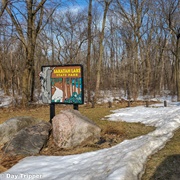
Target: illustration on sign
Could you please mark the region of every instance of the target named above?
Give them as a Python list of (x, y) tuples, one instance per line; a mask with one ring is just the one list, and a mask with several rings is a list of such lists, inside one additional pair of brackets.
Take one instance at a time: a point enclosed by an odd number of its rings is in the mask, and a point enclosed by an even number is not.
[(65, 66), (42, 66), (40, 77), (42, 88), (42, 101), (45, 103), (53, 103), (72, 104), (82, 104), (84, 103), (83, 84), (83, 70), (82, 65), (67, 65)]

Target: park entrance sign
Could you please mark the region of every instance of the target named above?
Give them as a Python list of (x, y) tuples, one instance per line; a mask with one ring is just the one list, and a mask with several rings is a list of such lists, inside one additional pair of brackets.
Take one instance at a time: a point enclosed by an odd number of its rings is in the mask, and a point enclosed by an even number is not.
[(61, 65), (43, 66), (41, 68), (40, 77), (42, 89), (42, 99), (43, 103), (54, 104), (72, 104), (74, 105), (74, 109), (78, 109), (78, 105), (84, 103), (84, 96), (83, 75), (83, 66), (79, 64), (74, 64), (72, 65), (65, 65), (59, 66)]
[(83, 69), (82, 65), (66, 65), (62, 66), (42, 66), (40, 76), (42, 88), (42, 99), (43, 103), (47, 103), (52, 104), (50, 103), (61, 104), (82, 104), (84, 103), (84, 99), (83, 78)]

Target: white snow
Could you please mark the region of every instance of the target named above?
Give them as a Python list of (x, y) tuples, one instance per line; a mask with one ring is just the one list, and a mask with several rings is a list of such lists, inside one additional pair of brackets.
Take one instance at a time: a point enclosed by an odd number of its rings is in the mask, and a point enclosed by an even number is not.
[(5, 96), (3, 92), (2, 92), (0, 88), (0, 107), (7, 107), (12, 103), (13, 99), (13, 98), (9, 96)]
[(6, 172), (0, 174), (0, 180), (13, 179), (17, 179), (30, 180), (28, 179), (41, 180), (136, 180), (140, 178), (147, 160), (148, 156), (163, 148), (173, 135), (175, 130), (179, 129), (180, 123), (180, 107), (178, 103), (172, 103), (168, 102), (168, 107), (163, 107), (163, 104), (159, 104), (158, 106), (146, 107), (141, 106), (137, 107), (133, 107), (116, 110), (110, 115), (106, 117), (108, 120), (115, 121), (140, 122), (148, 125), (155, 126), (156, 130), (146, 135), (135, 138), (131, 140), (126, 140), (119, 144), (113, 147), (93, 152), (85, 153), (77, 155), (61, 156), (34, 156), (25, 158)]

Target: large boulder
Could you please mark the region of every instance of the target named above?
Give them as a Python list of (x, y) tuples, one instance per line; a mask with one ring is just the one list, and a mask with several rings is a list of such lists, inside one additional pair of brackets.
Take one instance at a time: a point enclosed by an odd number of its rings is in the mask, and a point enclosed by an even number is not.
[(36, 118), (26, 116), (22, 117), (21, 116), (19, 117), (15, 117), (10, 119), (6, 121), (2, 124), (0, 124), (0, 146), (4, 144), (10, 140), (17, 132), (26, 127), (34, 125), (42, 121), (43, 120), (40, 120)]
[(56, 145), (62, 148), (70, 148), (75, 147), (85, 142), (93, 142), (99, 139), (101, 130), (95, 123), (86, 117), (82, 115), (79, 111), (75, 110), (62, 110), (60, 114), (56, 115), (52, 120), (52, 124), (53, 138)]
[(42, 122), (41, 122), (33, 126), (24, 128), (19, 131), (6, 145), (3, 149), (4, 149), (4, 152), (13, 155), (18, 155), (16, 154), (27, 155), (33, 155), (38, 154), (43, 147), (46, 143), (49, 137), (49, 133), (51, 129), (51, 124), (48, 122), (44, 122), (46, 121)]

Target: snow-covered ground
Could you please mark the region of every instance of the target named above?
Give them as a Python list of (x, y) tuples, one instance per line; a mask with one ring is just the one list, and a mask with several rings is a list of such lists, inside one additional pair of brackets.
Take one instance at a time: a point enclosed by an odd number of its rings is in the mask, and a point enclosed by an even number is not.
[(151, 125), (156, 127), (156, 130), (146, 135), (135, 138), (131, 140), (126, 140), (116, 146), (94, 152), (85, 153), (77, 155), (61, 156), (39, 156), (37, 157), (33, 156), (24, 159), (7, 171), (1, 174), (0, 175), (0, 180), (13, 179), (17, 179), (30, 180), (28, 179), (41, 180), (135, 180), (140, 178), (147, 160), (148, 156), (163, 148), (166, 143), (173, 135), (174, 131), (178, 129), (180, 125), (180, 103), (172, 103), (168, 102), (168, 107), (163, 107), (163, 104), (159, 104), (148, 108), (143, 106), (126, 108), (113, 111), (113, 113), (105, 118), (109, 120), (114, 121), (141, 122), (147, 125)]
[(7, 107), (12, 103), (13, 99), (13, 98), (9, 96), (5, 96), (3, 91), (0, 89), (0, 107)]

